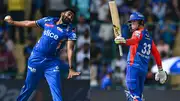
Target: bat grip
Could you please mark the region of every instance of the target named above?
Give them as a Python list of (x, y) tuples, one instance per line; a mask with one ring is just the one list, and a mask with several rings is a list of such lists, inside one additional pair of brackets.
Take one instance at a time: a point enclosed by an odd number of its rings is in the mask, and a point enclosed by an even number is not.
[(123, 56), (122, 48), (121, 45), (118, 45), (119, 49), (120, 56)]

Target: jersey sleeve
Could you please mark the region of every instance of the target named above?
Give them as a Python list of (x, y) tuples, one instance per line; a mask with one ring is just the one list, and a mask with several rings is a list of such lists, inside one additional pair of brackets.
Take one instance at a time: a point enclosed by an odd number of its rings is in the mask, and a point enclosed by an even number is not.
[(69, 32), (68, 36), (68, 40), (77, 40), (77, 36), (74, 28), (71, 32)]
[(142, 38), (142, 33), (139, 31), (135, 31), (132, 36), (131, 38), (126, 40), (126, 45), (130, 46), (128, 45), (134, 45), (138, 43)]
[(155, 43), (154, 45), (154, 40), (152, 43), (152, 48), (151, 52), (154, 57), (158, 67), (162, 67), (161, 58), (159, 53), (157, 49)]
[(43, 17), (45, 18), (42, 18), (38, 20), (36, 20), (36, 25), (41, 28), (44, 28), (45, 24), (48, 19), (48, 17)]

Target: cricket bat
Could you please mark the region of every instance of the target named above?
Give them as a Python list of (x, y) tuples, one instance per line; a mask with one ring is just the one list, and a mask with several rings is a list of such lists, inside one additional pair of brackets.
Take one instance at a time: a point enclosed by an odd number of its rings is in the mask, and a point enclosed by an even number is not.
[[(115, 1), (109, 1), (109, 6), (111, 15), (112, 21), (113, 26), (114, 34), (115, 37), (120, 36), (121, 36), (121, 29), (120, 20), (117, 8), (116, 3)], [(119, 46), (119, 50), (120, 56), (123, 56), (122, 48), (120, 44)]]

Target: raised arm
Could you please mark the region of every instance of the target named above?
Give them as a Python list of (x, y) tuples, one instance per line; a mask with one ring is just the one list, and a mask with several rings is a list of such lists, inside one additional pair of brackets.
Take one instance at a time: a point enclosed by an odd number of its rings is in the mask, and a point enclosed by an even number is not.
[(127, 46), (138, 44), (139, 42), (142, 38), (142, 34), (138, 34), (140, 35), (133, 35), (132, 38), (126, 40), (126, 45), (129, 45)]
[(116, 44), (120, 44), (129, 46), (132, 45), (138, 44), (139, 42), (142, 38), (142, 34), (138, 31), (134, 33), (130, 39), (124, 39), (123, 37), (119, 37), (119, 36), (114, 39), (116, 40), (114, 40)]
[(29, 20), (23, 21), (14, 21), (11, 16), (6, 16), (4, 19), (4, 21), (8, 22), (9, 24), (21, 27), (38, 27), (36, 23), (36, 21), (27, 21)]

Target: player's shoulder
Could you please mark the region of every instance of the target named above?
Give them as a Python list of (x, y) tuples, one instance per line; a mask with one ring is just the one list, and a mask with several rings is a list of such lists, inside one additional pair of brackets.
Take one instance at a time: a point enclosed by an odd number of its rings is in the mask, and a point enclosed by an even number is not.
[(72, 33), (76, 33), (76, 29), (74, 25), (73, 27), (73, 24), (69, 24), (67, 28), (68, 32)]
[(69, 39), (74, 40), (78, 39), (77, 38), (76, 32), (76, 28), (72, 26), (74, 25), (71, 24), (67, 27), (70, 27), (68, 29), (68, 33)]
[(46, 16), (48, 17), (43, 17), (42, 20), (44, 20), (46, 22), (54, 21), (58, 21), (58, 18), (56, 17)]
[(144, 34), (148, 33), (148, 30), (144, 28), (143, 29), (139, 29), (134, 31), (133, 34), (133, 35), (138, 36), (142, 35), (140, 34)]
[(142, 32), (142, 30), (135, 30), (133, 33), (134, 36), (140, 37), (140, 36)]

